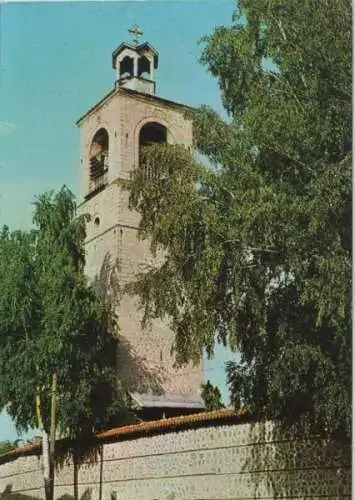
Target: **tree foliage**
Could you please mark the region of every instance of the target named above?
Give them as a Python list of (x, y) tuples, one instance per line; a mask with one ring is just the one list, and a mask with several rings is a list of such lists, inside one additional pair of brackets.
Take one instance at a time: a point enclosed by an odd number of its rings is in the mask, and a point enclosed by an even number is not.
[(209, 411), (217, 410), (225, 407), (222, 401), (222, 396), (218, 386), (214, 386), (209, 380), (204, 384), (202, 384), (202, 389), (201, 396), (205, 404), (206, 410)]
[(212, 356), (215, 337), (241, 352), (241, 363), (229, 363), (227, 373), (233, 402), (237, 407), (247, 404), (273, 418), (307, 412), (313, 422), (327, 432), (350, 429), (351, 381), (351, 151), (352, 11), (348, 2), (327, 0), (290, 2), (285, 0), (240, 0), (230, 26), (218, 28), (203, 40), (202, 62), (218, 81), (229, 120), (224, 122), (211, 108), (203, 107), (190, 115), (194, 126), (195, 148), (210, 161), (208, 166), (200, 164), (189, 151), (180, 146), (154, 146), (146, 150), (144, 160), (156, 174), (147, 179), (142, 168), (134, 170), (131, 187), (131, 207), (141, 214), (141, 238), (150, 238), (153, 254), (161, 256), (156, 266), (139, 276), (131, 289), (140, 295), (147, 320), (155, 316), (168, 316), (176, 336), (175, 348), (178, 363), (199, 359), (204, 348)]
[(96, 430), (106, 426), (114, 416), (118, 415), (123, 406), (122, 398), (117, 384), (116, 357), (118, 337), (115, 318), (103, 298), (98, 297), (84, 275), (84, 255), (85, 221), (83, 217), (77, 217), (75, 201), (70, 191), (64, 188), (55, 194), (51, 193), (39, 197), (35, 205), (34, 230), (10, 232), (5, 226), (0, 235), (0, 280), (2, 287), (0, 295), (0, 407), (5, 407), (21, 431), (38, 425), (36, 418), (36, 395), (40, 396), (40, 409), (44, 427), (48, 434), (50, 426), (50, 391), (53, 373), (57, 375), (57, 423), (62, 435), (76, 435)]

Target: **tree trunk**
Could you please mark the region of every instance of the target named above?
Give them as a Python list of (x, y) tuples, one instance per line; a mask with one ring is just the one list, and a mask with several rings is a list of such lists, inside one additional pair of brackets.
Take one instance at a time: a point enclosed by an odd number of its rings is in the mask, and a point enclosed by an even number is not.
[(79, 500), (78, 481), (78, 472), (79, 467), (78, 452), (76, 446), (74, 447), (73, 458), (73, 464), (74, 482), (74, 486), (73, 484), (74, 492), (74, 500)]
[(55, 453), (56, 423), (56, 400), (57, 376), (55, 373), (52, 379), (52, 390), (51, 411), (50, 440), (44, 427), (41, 412), (41, 404), (39, 392), (37, 388), (36, 401), (36, 410), (39, 429), (42, 431), (42, 445), (43, 467), (43, 474), (45, 494), (45, 500), (54, 500), (54, 489)]
[(55, 462), (55, 450), (56, 428), (56, 401), (57, 379), (57, 375), (53, 373), (52, 382), (52, 387), (51, 410), (51, 421), (49, 451), (49, 485), (48, 483), (49, 497), (45, 500), (54, 500), (54, 484)]
[(36, 401), (36, 412), (38, 424), (38, 428), (42, 431), (42, 447), (43, 469), (43, 474), (45, 494), (45, 500), (51, 500), (49, 483), (50, 473), (50, 468), (49, 445), (48, 434), (44, 428), (41, 411), (41, 407), (40, 392), (39, 388), (37, 388)]
[(50, 461), (49, 442), (47, 433), (43, 428), (42, 433), (42, 445), (43, 467), (43, 474), (45, 493), (45, 500), (53, 500), (52, 498), (50, 484)]

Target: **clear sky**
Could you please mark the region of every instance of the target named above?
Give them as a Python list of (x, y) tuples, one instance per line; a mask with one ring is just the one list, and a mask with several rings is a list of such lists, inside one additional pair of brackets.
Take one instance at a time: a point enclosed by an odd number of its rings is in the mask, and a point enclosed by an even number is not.
[[(79, 174), (79, 134), (74, 122), (114, 87), (115, 74), (111, 64), (111, 52), (123, 41), (131, 41), (127, 29), (137, 23), (144, 32), (143, 41), (148, 41), (159, 51), (160, 57), (157, 75), (157, 95), (194, 106), (207, 104), (222, 112), (222, 107), (217, 83), (197, 61), (201, 50), (197, 40), (212, 32), (215, 26), (230, 24), (234, 6), (233, 0), (159, 1), (145, 0), (121, 2), (84, 2), (10, 3), (0, 4), (0, 225), (7, 224), (12, 229), (28, 229), (31, 224), (32, 202), (35, 196), (45, 191), (58, 188), (65, 183), (77, 194)], [(226, 396), (223, 362), (231, 356), (219, 347), (214, 361), (206, 362), (206, 376), (219, 385)], [(16, 431), (5, 413), (0, 416), (0, 439), (16, 439)]]

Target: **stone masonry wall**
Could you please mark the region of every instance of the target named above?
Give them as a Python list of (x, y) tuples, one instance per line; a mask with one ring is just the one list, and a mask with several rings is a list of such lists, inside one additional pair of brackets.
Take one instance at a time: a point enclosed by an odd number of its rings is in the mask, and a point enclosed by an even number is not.
[[(272, 422), (260, 423), (224, 424), (121, 441), (104, 444), (96, 462), (82, 464), (75, 479), (79, 500), (233, 500), (286, 498), (299, 499), (342, 499), (351, 497), (350, 445), (346, 451), (339, 443), (316, 440), (295, 440), (285, 432), (281, 433)], [(0, 496), (1, 500), (44, 499), (40, 467), (42, 461), (34, 455), (14, 459), (0, 465)], [(70, 461), (58, 470), (55, 481), (55, 499), (60, 500), (74, 499), (74, 468)]]

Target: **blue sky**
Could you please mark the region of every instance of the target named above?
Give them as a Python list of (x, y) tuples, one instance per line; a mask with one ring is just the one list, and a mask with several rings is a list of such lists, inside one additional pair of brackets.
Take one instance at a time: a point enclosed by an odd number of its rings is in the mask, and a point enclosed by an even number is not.
[[(197, 42), (203, 36), (212, 32), (215, 26), (229, 24), (234, 7), (232, 0), (198, 0), (169, 1), (10, 3), (0, 4), (1, 39), (0, 70), (0, 225), (7, 224), (13, 229), (28, 229), (31, 224), (32, 202), (35, 196), (45, 191), (58, 188), (65, 183), (77, 194), (79, 174), (79, 134), (74, 122), (85, 112), (113, 88), (115, 75), (111, 65), (111, 52), (123, 41), (129, 41), (128, 28), (137, 23), (144, 32), (143, 41), (148, 41), (161, 53), (157, 77), (157, 95), (194, 106), (207, 104), (222, 112), (222, 107), (217, 83), (197, 61), (201, 50)], [(226, 396), (223, 362), (231, 356), (219, 347), (214, 361), (206, 362), (206, 376), (219, 385)], [(0, 416), (0, 439), (16, 439), (15, 429), (6, 415)]]

